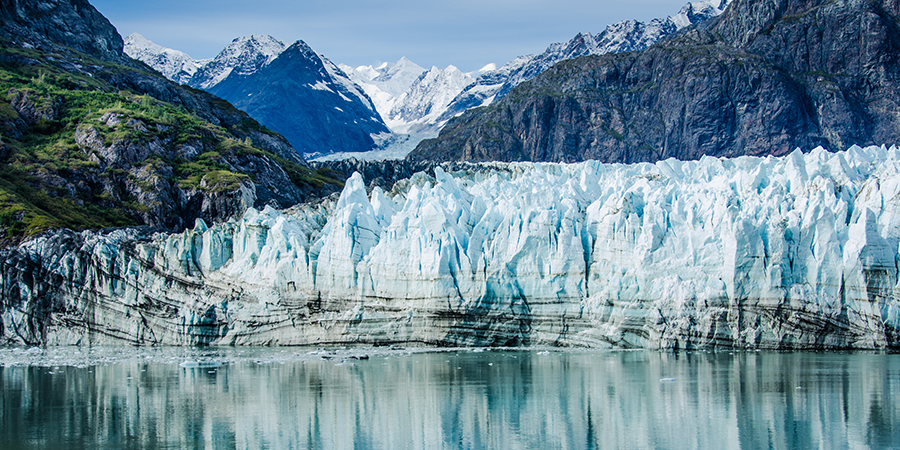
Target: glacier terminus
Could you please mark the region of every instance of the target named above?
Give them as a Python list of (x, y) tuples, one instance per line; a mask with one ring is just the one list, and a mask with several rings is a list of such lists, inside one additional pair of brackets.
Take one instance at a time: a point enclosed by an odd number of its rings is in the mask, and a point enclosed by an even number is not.
[(240, 218), (212, 226), (198, 220), (193, 229), (177, 234), (138, 228), (75, 232), (62, 229), (1, 252), (0, 341), (9, 344), (98, 344), (102, 343), (247, 345), (414, 344), (445, 346), (547, 345), (612, 348), (661, 348), (874, 349), (900, 346), (900, 286), (897, 279), (900, 250), (900, 150), (892, 147), (853, 147), (837, 154), (820, 149), (777, 157), (748, 157), (633, 164), (490, 163), (445, 165), (397, 183), (391, 191), (368, 189), (359, 173), (349, 179), (340, 196), (282, 211), (250, 209)]

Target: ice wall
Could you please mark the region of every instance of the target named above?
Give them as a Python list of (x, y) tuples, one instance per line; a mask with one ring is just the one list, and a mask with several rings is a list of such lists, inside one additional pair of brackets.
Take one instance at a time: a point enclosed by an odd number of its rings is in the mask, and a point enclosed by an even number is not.
[(4, 340), (64, 343), (124, 340), (143, 343), (214, 344), (421, 343), (443, 345), (507, 345), (540, 344), (612, 347), (884, 348), (900, 346), (897, 255), (900, 239), (900, 152), (896, 148), (856, 147), (834, 154), (821, 149), (782, 157), (664, 161), (655, 164), (607, 165), (591, 162), (570, 165), (529, 163), (475, 165), (452, 174), (437, 168), (433, 178), (421, 173), (387, 193), (377, 188), (368, 194), (360, 176), (350, 178), (338, 201), (280, 211), (248, 211), (241, 219), (208, 228), (202, 221), (184, 234), (152, 236), (132, 229), (106, 233), (59, 233), (43, 236), (6, 253), (1, 273)]

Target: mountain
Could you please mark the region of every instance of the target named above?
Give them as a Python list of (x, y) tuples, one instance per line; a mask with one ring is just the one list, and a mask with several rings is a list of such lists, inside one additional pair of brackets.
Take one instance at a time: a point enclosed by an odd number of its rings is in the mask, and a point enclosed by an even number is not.
[(292, 143), (296, 149), (307, 157), (336, 152), (357, 152), (370, 150), (376, 145), (372, 136), (389, 132), (368, 96), (331, 62), (314, 51), (302, 41), (298, 41), (282, 52), (268, 64), (248, 74), (234, 72), (220, 82), (210, 87), (208, 91), (230, 101), (266, 126), (276, 130)]
[(447, 121), (468, 109), (487, 105), (506, 94), (515, 86), (534, 77), (558, 62), (586, 55), (639, 50), (680, 29), (721, 14), (729, 0), (715, 0), (707, 2), (695, 2), (686, 4), (677, 15), (647, 23), (631, 20), (611, 25), (595, 37), (589, 33), (579, 33), (569, 42), (552, 44), (542, 54), (521, 56), (499, 68), (494, 65), (485, 66), (474, 78), (452, 66), (442, 69), (433, 68), (427, 71), (403, 57), (395, 64), (384, 63), (377, 67), (369, 66), (352, 67), (344, 65), (340, 68), (371, 97), (385, 122), (394, 132), (413, 134), (416, 140), (434, 137)]
[(452, 65), (442, 69), (436, 67), (426, 70), (405, 58), (401, 58), (396, 64), (384, 63), (377, 67), (365, 66), (354, 68), (344, 65), (340, 66), (350, 77), (353, 81), (360, 85), (373, 100), (377, 109), (393, 132), (404, 134), (421, 134), (428, 137), (436, 136), (439, 125), (436, 121), (444, 112), (454, 97), (474, 80), (469, 76)]
[(386, 119), (397, 98), (407, 91), (420, 75), (425, 72), (424, 68), (403, 57), (395, 63), (382, 63), (376, 67), (370, 66), (360, 66), (355, 68), (342, 64), (338, 66), (353, 81), (361, 87), (372, 100), (377, 110)]
[(721, 16), (684, 30), (642, 51), (586, 57), (564, 61), (511, 90), (508, 95), (486, 108), (468, 111), (444, 127), (436, 140), (423, 141), (409, 157), (439, 160), (498, 160), (577, 161), (591, 159), (609, 162), (657, 161), (672, 157), (687, 161), (706, 155), (733, 157), (748, 154), (785, 154), (797, 148), (809, 149), (820, 145), (835, 150), (854, 145), (900, 142), (900, 104), (894, 94), (900, 86), (900, 66), (896, 57), (900, 44), (899, 8), (895, 3), (852, 0), (839, 2), (788, 0), (763, 3), (735, 0)]
[[(378, 112), (374, 103), (340, 68), (299, 40), (290, 47), (270, 36), (254, 35), (235, 39), (214, 58), (205, 62), (195, 61), (198, 67), (187, 83), (193, 87), (205, 90), (229, 101), (265, 126), (280, 133), (301, 153), (308, 157), (332, 153), (369, 151), (376, 147), (375, 139), (390, 132)], [(147, 41), (126, 49), (165, 75), (172, 72), (171, 65), (165, 62), (168, 55), (178, 52), (158, 46)]]
[(49, 0), (45, 1), (0, 1), (0, 92), (4, 92), (0, 112), (0, 245), (8, 245), (52, 228), (93, 229), (106, 227), (147, 225), (162, 230), (182, 230), (200, 218), (212, 223), (241, 214), (247, 207), (286, 206), (325, 195), (338, 188), (340, 182), (311, 169), (284, 138), (268, 130), (224, 100), (207, 93), (173, 83), (123, 53), (123, 42), (113, 26), (88, 3), (80, 0)]
[(288, 47), (284, 43), (268, 35), (253, 35), (236, 38), (214, 58), (197, 60), (180, 51), (164, 47), (154, 43), (136, 32), (126, 38), (124, 42), (124, 52), (129, 56), (145, 63), (159, 72), (168, 79), (200, 89), (207, 90), (222, 81), (233, 73), (244, 76), (251, 75), (270, 63)]
[(287, 212), (250, 210), (240, 219), (212, 226), (200, 223), (185, 233), (154, 236), (140, 229), (80, 233), (59, 231), (0, 253), (0, 325), (0, 342), (21, 345), (91, 344), (216, 345), (369, 345), (501, 346), (540, 345), (605, 348), (892, 349), (900, 348), (900, 305), (896, 298), (900, 236), (900, 150), (855, 147), (843, 152), (795, 152), (783, 157), (664, 161), (653, 164), (463, 164), (434, 170), (434, 178), (421, 172), (388, 193), (377, 188), (368, 193), (360, 175), (351, 176), (339, 198), (300, 206)]
[(182, 52), (157, 45), (136, 32), (125, 38), (123, 51), (127, 56), (141, 61), (154, 68), (165, 77), (179, 84), (188, 84), (198, 69), (212, 60), (196, 60)]
[[(277, 80), (270, 77), (264, 82), (243, 80), (240, 96), (230, 88), (215, 88), (232, 73), (253, 78), (255, 73), (270, 64), (285, 48), (284, 44), (269, 36), (256, 35), (237, 39), (211, 61), (204, 64), (197, 60), (198, 70), (187, 82), (192, 86), (210, 91), (230, 101), (270, 128), (281, 133), (308, 157), (360, 155), (378, 147), (378, 155), (406, 155), (423, 139), (435, 137), (448, 120), (470, 108), (486, 105), (505, 94), (514, 86), (537, 75), (559, 61), (585, 55), (640, 49), (681, 28), (719, 14), (729, 0), (715, 0), (711, 2), (689, 2), (677, 15), (647, 23), (627, 21), (610, 26), (595, 38), (590, 33), (579, 34), (570, 42), (551, 45), (542, 55), (520, 57), (498, 69), (483, 70), (477, 80), (453, 67), (425, 69), (403, 57), (395, 63), (355, 67), (341, 65), (332, 70), (336, 78), (348, 78), (369, 97), (362, 102), (369, 103), (386, 128), (380, 127), (370, 121), (371, 113), (357, 108), (362, 115), (354, 117), (347, 115), (336, 122), (342, 124), (336, 145), (327, 145), (326, 137), (315, 134), (312, 140), (304, 140), (302, 133), (310, 132), (306, 119), (308, 115), (294, 109), (297, 103), (280, 103), (281, 95), (273, 92), (262, 96), (273, 103), (262, 116), (248, 97), (259, 93)], [(173, 79), (177, 73), (170, 61), (177, 52), (151, 43), (144, 43), (133, 48), (127, 47), (128, 52)], [(346, 108), (328, 103), (321, 106), (322, 115), (330, 115), (336, 106), (342, 113)], [(397, 136), (386, 136), (387, 127)], [(315, 102), (307, 99), (304, 104), (314, 106)], [(320, 122), (331, 124), (335, 121), (328, 119)], [(363, 124), (355, 131), (352, 124)]]
[(209, 90), (233, 74), (237, 76), (250, 76), (269, 64), (283, 52), (287, 47), (284, 43), (268, 35), (253, 35), (236, 38), (214, 58), (199, 68), (188, 84), (199, 89)]
[(475, 82), (459, 93), (446, 110), (435, 122), (441, 124), (469, 109), (488, 105), (507, 94), (513, 87), (536, 76), (561, 61), (589, 55), (597, 55), (642, 50), (663, 38), (685, 27), (702, 22), (723, 12), (731, 0), (714, 0), (710, 1), (687, 3), (676, 15), (661, 19), (655, 19), (646, 23), (634, 20), (623, 21), (606, 27), (603, 31), (595, 36), (588, 33), (580, 33), (568, 42), (551, 44), (542, 54), (521, 56), (497, 69), (483, 72)]
[(442, 69), (434, 67), (422, 73), (394, 102), (386, 120), (394, 131), (402, 133), (413, 133), (433, 130), (436, 135), (438, 119), (446, 110), (450, 103), (460, 91), (471, 83), (473, 79), (452, 65)]

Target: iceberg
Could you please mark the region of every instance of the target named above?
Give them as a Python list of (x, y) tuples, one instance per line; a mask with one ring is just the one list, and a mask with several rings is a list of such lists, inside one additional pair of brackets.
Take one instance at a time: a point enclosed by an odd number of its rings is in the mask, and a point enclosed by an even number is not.
[(443, 346), (502, 346), (543, 345), (622, 348), (769, 348), (773, 349), (896, 348), (900, 343), (900, 289), (897, 270), (900, 251), (900, 150), (893, 147), (855, 147), (834, 154), (819, 148), (782, 157), (748, 157), (634, 164), (487, 163), (441, 168), (398, 182), (391, 191), (368, 189), (359, 173), (348, 180), (339, 198), (279, 211), (249, 209), (242, 217), (210, 227), (199, 219), (193, 229), (174, 235), (139, 229), (49, 233), (4, 252), (0, 269), (0, 342), (30, 344), (89, 344), (115, 342), (185, 345), (238, 345), (417, 344)]

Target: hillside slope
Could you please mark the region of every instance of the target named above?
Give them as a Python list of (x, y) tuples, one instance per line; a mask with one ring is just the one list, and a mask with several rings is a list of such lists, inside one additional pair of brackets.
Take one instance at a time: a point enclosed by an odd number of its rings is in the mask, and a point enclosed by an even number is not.
[(32, 2), (2, 0), (0, 4), (0, 101), (0, 239), (17, 240), (50, 228), (65, 227), (77, 229), (129, 225), (148, 225), (181, 231), (199, 217), (209, 221), (222, 221), (252, 206), (277, 205), (283, 207), (339, 189), (341, 183), (309, 169), (289, 143), (225, 101), (210, 94), (173, 83), (122, 53), (122, 39), (110, 23), (86, 2), (75, 0)]

